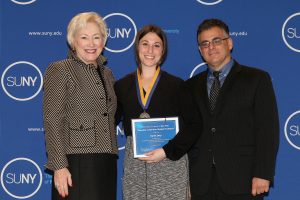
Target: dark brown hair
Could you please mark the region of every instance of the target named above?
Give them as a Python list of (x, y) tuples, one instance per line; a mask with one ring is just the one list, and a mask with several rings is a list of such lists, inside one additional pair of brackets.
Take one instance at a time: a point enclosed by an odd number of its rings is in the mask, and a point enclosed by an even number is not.
[(202, 32), (210, 29), (214, 27), (217, 27), (225, 31), (228, 36), (229, 36), (229, 29), (227, 24), (221, 20), (220, 19), (216, 19), (212, 18), (213, 19), (207, 19), (202, 22), (198, 27), (197, 32), (197, 37), (198, 45), (200, 41), (199, 40), (199, 36)]
[(163, 49), (161, 60), (159, 61), (159, 65), (161, 65), (164, 61), (167, 55), (167, 39), (165, 34), (162, 29), (158, 26), (154, 25), (150, 24), (152, 25), (147, 25), (145, 26), (141, 29), (138, 32), (135, 39), (135, 56), (138, 67), (140, 67), (140, 64), (141, 62), (139, 58), (139, 51), (138, 49), (140, 40), (147, 34), (151, 32), (151, 33), (155, 33), (162, 41)]

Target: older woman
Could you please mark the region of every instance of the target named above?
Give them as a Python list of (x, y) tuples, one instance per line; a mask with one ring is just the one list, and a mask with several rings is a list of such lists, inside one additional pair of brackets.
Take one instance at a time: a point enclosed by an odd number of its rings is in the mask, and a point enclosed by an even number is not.
[[(116, 82), (115, 89), (118, 99), (118, 110), (116, 115), (117, 123), (122, 117), (125, 132), (127, 139), (124, 166), (123, 189), (124, 200), (187, 200), (189, 192), (188, 164), (186, 153), (193, 143), (198, 137), (198, 133), (200, 122), (193, 111), (194, 110), (188, 94), (184, 91), (183, 82), (181, 79), (170, 74), (160, 68), (166, 57), (167, 53), (167, 42), (165, 34), (160, 27), (153, 25), (147, 25), (140, 30), (137, 35), (135, 41), (135, 54), (138, 67), (136, 71), (124, 77)], [(179, 133), (163, 147), (145, 154), (147, 157), (135, 159), (133, 151), (131, 120), (138, 118), (159, 118), (164, 117), (178, 117), (179, 121)]]
[(112, 72), (105, 65), (106, 60), (101, 54), (107, 38), (106, 29), (106, 25), (102, 18), (96, 13), (92, 12), (77, 14), (70, 22), (68, 26), (67, 35), (68, 44), (71, 49), (67, 59), (55, 62), (50, 64), (46, 71), (44, 79), (44, 123), (46, 135), (46, 146), (48, 157), (47, 168), (54, 171), (52, 193), (52, 199), (61, 199), (61, 197), (71, 200), (97, 200), (101, 199), (112, 200), (116, 198), (116, 185), (117, 143), (116, 139), (114, 115), (116, 110), (116, 97), (113, 89), (114, 79)]

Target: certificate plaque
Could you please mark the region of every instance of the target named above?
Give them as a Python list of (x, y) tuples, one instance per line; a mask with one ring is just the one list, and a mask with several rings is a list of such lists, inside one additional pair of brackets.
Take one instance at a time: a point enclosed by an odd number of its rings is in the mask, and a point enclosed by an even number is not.
[(170, 117), (168, 118), (160, 118), (138, 119), (132, 119), (132, 130), (133, 142), (134, 158), (142, 157), (146, 156), (144, 154), (151, 151), (162, 147), (178, 133), (179, 129), (178, 121), (178, 117)]

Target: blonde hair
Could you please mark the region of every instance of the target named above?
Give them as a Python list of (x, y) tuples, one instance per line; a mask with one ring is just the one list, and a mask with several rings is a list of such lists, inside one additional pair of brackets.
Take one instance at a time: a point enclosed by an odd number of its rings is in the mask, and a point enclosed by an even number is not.
[(73, 17), (69, 23), (67, 30), (67, 41), (71, 48), (74, 48), (73, 41), (74, 43), (74, 38), (78, 30), (82, 28), (85, 28), (88, 22), (92, 22), (96, 23), (99, 28), (101, 36), (102, 36), (103, 44), (105, 45), (107, 38), (107, 26), (106, 24), (100, 15), (95, 12), (83, 12), (85, 13), (80, 13)]

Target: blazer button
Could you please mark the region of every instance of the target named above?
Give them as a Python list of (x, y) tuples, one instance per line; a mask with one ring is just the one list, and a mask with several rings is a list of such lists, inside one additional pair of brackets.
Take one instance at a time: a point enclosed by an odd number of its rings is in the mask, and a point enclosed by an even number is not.
[(110, 101), (108, 102), (111, 102), (111, 98), (107, 99)]
[(82, 124), (81, 124), (79, 128), (81, 129), (79, 130), (83, 130), (83, 128), (84, 128)]
[(212, 152), (212, 148), (211, 150), (209, 147), (208, 152)]
[(103, 113), (103, 116), (107, 116), (108, 114), (107, 113)]
[(211, 128), (211, 132), (214, 133), (216, 132), (216, 128)]

